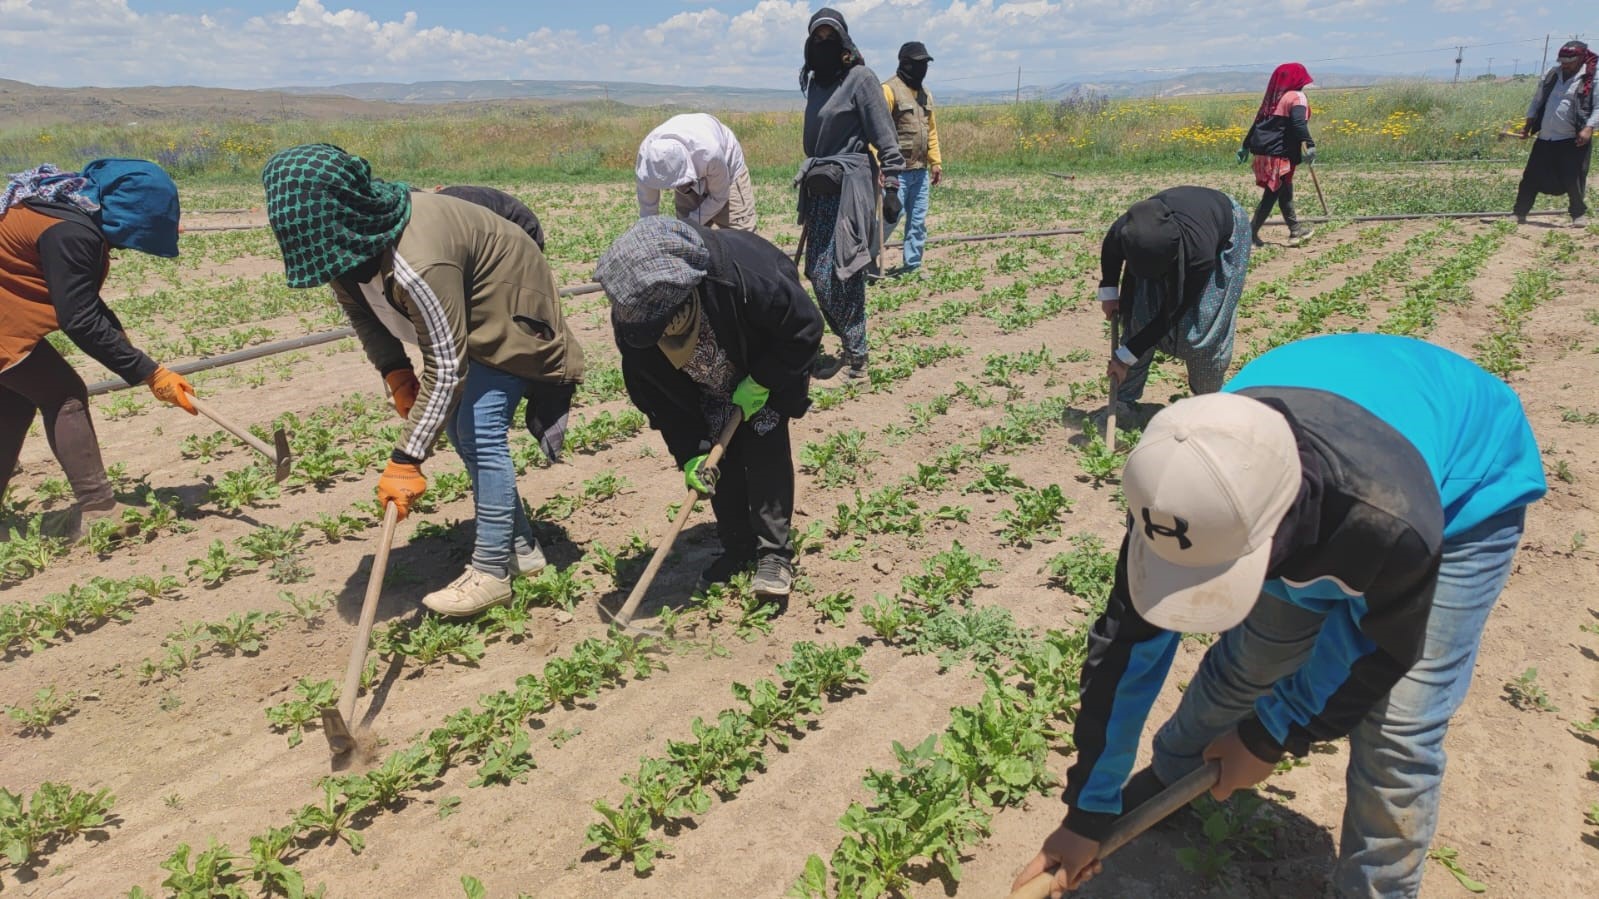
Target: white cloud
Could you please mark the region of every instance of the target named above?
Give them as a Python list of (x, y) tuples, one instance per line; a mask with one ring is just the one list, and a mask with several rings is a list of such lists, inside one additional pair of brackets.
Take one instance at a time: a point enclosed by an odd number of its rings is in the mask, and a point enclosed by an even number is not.
[[(581, 30), (475, 31), (452, 27), (432, 14), (389, 17), (362, 7), (366, 0), (279, 0), (277, 9), (247, 19), (222, 6), (195, 15), (140, 12), (143, 0), (0, 0), (0, 53), (10, 73), (48, 84), (202, 84), (243, 87), (381, 80), (575, 77), (574, 59), (582, 61), (580, 77), (693, 85), (713, 83), (786, 89), (793, 85), (812, 5), (804, 0), (699, 0), (648, 24), (595, 23)], [(1247, 0), (1225, 7), (1201, 0), (836, 0), (870, 63), (885, 75), (901, 42), (922, 39), (936, 56), (932, 84), (944, 77), (967, 89), (1012, 83), (1017, 64), (1028, 83), (1048, 83), (1084, 73), (1272, 62), (1276, 57), (1316, 59), (1444, 46), (1457, 39), (1428, 36), (1445, 11), (1453, 29), (1481, 31), (1490, 42), (1533, 36), (1508, 33), (1496, 0), (1431, 0), (1426, 4), (1381, 3), (1377, 0)], [(1564, 2), (1523, 28), (1580, 20), (1578, 5)], [(1397, 58), (1406, 68), (1446, 64), (1442, 53), (1436, 62)], [(1267, 36), (1272, 23), (1294, 27), (1294, 34)]]

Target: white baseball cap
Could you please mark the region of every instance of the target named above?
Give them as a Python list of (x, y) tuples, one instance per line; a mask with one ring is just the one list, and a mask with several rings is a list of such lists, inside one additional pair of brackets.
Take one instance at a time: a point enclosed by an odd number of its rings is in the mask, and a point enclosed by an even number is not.
[(1265, 578), (1276, 529), (1298, 494), (1302, 475), (1297, 443), (1285, 417), (1262, 402), (1235, 394), (1217, 393), (1181, 400), (1155, 415), (1128, 459), (1122, 479), (1130, 517), (1127, 572), (1132, 605), (1147, 621), (1168, 631), (1220, 632), (1239, 624), (1254, 606)]

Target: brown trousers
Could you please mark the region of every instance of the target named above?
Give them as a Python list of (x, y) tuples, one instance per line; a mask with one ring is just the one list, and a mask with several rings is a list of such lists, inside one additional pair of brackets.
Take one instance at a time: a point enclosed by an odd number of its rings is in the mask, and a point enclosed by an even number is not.
[(26, 358), (0, 374), (0, 497), (4, 494), (17, 466), (21, 450), (36, 413), (41, 413), (47, 441), (65, 473), (82, 510), (110, 509), (114, 502), (113, 491), (106, 474), (88, 406), (87, 388), (83, 380), (50, 343), (42, 340)]
[[(707, 227), (727, 228), (754, 232), (757, 223), (753, 185), (746, 167), (733, 178), (730, 189), (728, 202), (719, 213), (710, 220), (701, 223)], [(703, 197), (688, 188), (678, 188), (675, 192), (675, 210), (678, 218), (686, 220), (703, 202)]]

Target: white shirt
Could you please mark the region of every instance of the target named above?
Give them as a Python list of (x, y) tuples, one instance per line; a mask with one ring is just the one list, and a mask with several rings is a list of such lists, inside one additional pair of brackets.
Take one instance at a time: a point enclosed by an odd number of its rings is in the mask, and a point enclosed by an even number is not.
[(727, 205), (732, 182), (737, 174), (746, 168), (741, 146), (731, 130), (710, 114), (685, 114), (672, 117), (649, 133), (640, 145), (636, 167), (637, 188), (641, 218), (659, 214), (659, 191), (682, 189), (701, 198), (700, 206), (688, 217), (692, 223), (701, 224), (715, 217)]

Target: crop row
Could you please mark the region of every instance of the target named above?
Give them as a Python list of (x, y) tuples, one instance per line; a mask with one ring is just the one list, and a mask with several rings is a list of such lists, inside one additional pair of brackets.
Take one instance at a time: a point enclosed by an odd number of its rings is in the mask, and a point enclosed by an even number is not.
[(790, 738), (811, 726), (822, 711), (823, 699), (843, 699), (868, 679), (860, 663), (861, 647), (819, 646), (808, 641), (794, 644), (790, 660), (778, 665), (773, 678), (763, 678), (750, 685), (734, 683), (731, 689), (740, 706), (722, 710), (711, 724), (696, 716), (690, 725), (692, 740), (667, 741), (665, 756), (641, 758), (637, 772), (621, 779), (630, 791), (613, 806), (601, 799), (592, 804), (602, 819), (588, 828), (585, 836), (602, 857), (631, 860), (636, 872), (646, 874), (666, 845), (651, 835), (654, 830), (690, 821), (709, 812), (713, 792), (726, 802), (736, 796), (744, 784), (766, 766), (764, 747), (769, 744), (786, 749)]
[[(362, 830), (381, 814), (400, 808), (407, 798), (438, 783), (445, 772), (471, 762), (477, 767), (469, 786), (507, 785), (523, 780), (535, 767), (529, 729), (538, 717), (634, 679), (646, 678), (659, 666), (651, 654), (653, 640), (613, 634), (605, 639), (588, 639), (577, 644), (568, 655), (547, 660), (540, 674), (518, 677), (514, 688), (480, 696), (475, 707), (464, 707), (406, 747), (389, 753), (367, 773), (325, 776), (318, 781), (321, 799), (296, 809), (288, 823), (250, 837), (246, 855), (214, 842), (197, 855), (187, 843), (178, 845), (161, 867), (170, 874), (162, 883), (163, 895), (180, 898), (246, 895), (241, 884), (253, 882), (267, 895), (304, 896), (305, 884), (292, 862), (314, 847), (342, 843), (357, 855), (366, 847)], [(129, 893), (130, 899), (149, 896), (138, 886)]]

